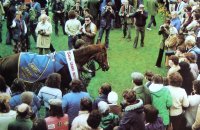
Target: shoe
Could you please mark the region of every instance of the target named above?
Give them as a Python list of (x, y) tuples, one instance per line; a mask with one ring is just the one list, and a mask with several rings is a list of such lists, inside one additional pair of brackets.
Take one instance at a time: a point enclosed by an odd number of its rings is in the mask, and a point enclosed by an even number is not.
[(151, 31), (152, 29), (151, 28), (147, 28), (147, 30)]
[(155, 65), (156, 68), (161, 68), (161, 66), (159, 66)]

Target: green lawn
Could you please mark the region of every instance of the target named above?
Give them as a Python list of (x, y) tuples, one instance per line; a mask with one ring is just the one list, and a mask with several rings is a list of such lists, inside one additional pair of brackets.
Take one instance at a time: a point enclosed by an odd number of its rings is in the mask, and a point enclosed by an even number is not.
[[(158, 53), (160, 42), (162, 37), (157, 34), (158, 30), (161, 23), (161, 20), (159, 16), (156, 16), (157, 23), (157, 27), (156, 28), (152, 27), (152, 31), (150, 31), (146, 30), (145, 40), (145, 44), (143, 48), (142, 47), (141, 49), (140, 44), (137, 49), (133, 49), (133, 41), (135, 34), (135, 30), (136, 29), (132, 28), (132, 40), (129, 42), (125, 39), (122, 38), (122, 33), (121, 29), (117, 29), (111, 30), (110, 39), (110, 50), (108, 50), (108, 59), (110, 64), (110, 68), (108, 72), (104, 72), (100, 70), (98, 71), (96, 75), (91, 81), (89, 85), (88, 90), (92, 97), (96, 97), (98, 94), (98, 89), (101, 85), (102, 83), (107, 82), (111, 84), (112, 86), (113, 91), (116, 91), (120, 96), (124, 90), (132, 87), (131, 77), (130, 76), (132, 72), (136, 71), (144, 73), (146, 70), (150, 70), (156, 73), (162, 74), (164, 77), (166, 74), (166, 69), (164, 66), (164, 62), (163, 60), (162, 68), (156, 68), (155, 65), (156, 60)], [(68, 48), (67, 45), (67, 36), (64, 36), (60, 27), (60, 33), (59, 37), (56, 37), (54, 32), (52, 36), (52, 41), (54, 46), (57, 51), (61, 50), (65, 50)], [(2, 56), (6, 56), (12, 54), (12, 46), (9, 46), (5, 45), (5, 36), (6, 30), (5, 23), (4, 21), (3, 34), (3, 42), (0, 46), (0, 55)], [(35, 43), (33, 43), (33, 40), (31, 36), (31, 50), (29, 51), (36, 52), (38, 51), (35, 48)], [(149, 20), (146, 21), (149, 22)]]

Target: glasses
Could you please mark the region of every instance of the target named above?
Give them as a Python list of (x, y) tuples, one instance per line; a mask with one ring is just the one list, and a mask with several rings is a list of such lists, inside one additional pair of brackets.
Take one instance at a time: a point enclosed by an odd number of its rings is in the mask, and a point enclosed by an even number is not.
[(89, 20), (84, 20), (87, 21), (91, 21)]

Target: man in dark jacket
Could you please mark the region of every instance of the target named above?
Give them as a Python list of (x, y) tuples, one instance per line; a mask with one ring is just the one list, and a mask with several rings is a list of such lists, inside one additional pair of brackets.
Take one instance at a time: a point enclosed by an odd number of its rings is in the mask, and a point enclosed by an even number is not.
[(99, 34), (98, 39), (98, 41), (102, 41), (101, 40), (105, 29), (106, 32), (105, 39), (105, 44), (108, 49), (109, 45), (109, 37), (111, 26), (111, 22), (113, 18), (114, 20), (115, 15), (114, 10), (112, 8), (112, 3), (110, 2), (108, 2), (106, 6), (105, 6), (103, 11), (101, 15), (100, 26)]
[(58, 37), (58, 22), (60, 19), (61, 26), (62, 24), (63, 34), (66, 35), (64, 25), (64, 5), (60, 0), (56, 0), (56, 2), (54, 2), (52, 10), (53, 14), (54, 12), (53, 18), (55, 25), (55, 33)]
[(144, 47), (144, 43), (145, 29), (146, 21), (148, 17), (148, 13), (144, 10), (144, 6), (145, 5), (141, 4), (140, 3), (139, 8), (132, 16), (136, 19), (136, 24), (135, 22), (136, 28), (136, 34), (133, 47), (136, 48), (137, 48), (139, 33), (140, 31), (141, 35), (141, 41), (140, 46), (143, 47)]

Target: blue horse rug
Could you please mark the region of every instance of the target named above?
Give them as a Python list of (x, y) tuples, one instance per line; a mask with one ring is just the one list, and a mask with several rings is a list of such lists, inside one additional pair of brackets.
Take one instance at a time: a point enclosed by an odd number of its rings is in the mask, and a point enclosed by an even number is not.
[(27, 82), (31, 83), (42, 80), (47, 78), (49, 74), (56, 72), (57, 72), (62, 68), (63, 68), (65, 64), (67, 64), (66, 56), (65, 55), (65, 51), (59, 51), (61, 52), (52, 53), (44, 55), (39, 55), (35, 53), (24, 52), (20, 53), (18, 64), (18, 78), (20, 78)]

